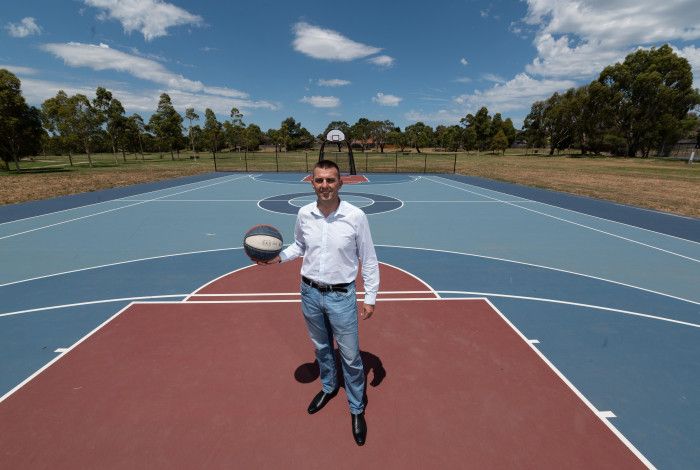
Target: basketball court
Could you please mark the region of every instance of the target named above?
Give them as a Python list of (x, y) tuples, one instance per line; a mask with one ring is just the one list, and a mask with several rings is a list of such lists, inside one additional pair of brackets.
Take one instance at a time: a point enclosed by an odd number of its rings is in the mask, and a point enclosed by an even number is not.
[(243, 233), (255, 224), (273, 224), (290, 243), (297, 209), (315, 198), (304, 173), (234, 173), (172, 181), (0, 209), (0, 455), (6, 468), (311, 468), (331, 465), (337, 468), (692, 468), (700, 465), (700, 296), (700, 221), (583, 198), (456, 175), (352, 174), (340, 196), (367, 212), (380, 263), (381, 283), (375, 316), (360, 323), (360, 345), (367, 378), (367, 444), (358, 448), (353, 441), (344, 391), (317, 415), (307, 415), (306, 406), (320, 388), (313, 350), (300, 313), (298, 261), (274, 266), (253, 266), (240, 246)]

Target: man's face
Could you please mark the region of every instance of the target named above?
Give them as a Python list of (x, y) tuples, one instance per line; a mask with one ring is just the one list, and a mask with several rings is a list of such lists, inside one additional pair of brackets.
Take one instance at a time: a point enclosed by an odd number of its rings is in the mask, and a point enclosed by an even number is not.
[(342, 181), (336, 169), (332, 168), (325, 169), (323, 168), (315, 168), (313, 174), (312, 184), (317, 195), (319, 201), (335, 201), (338, 197), (338, 192), (342, 185)]

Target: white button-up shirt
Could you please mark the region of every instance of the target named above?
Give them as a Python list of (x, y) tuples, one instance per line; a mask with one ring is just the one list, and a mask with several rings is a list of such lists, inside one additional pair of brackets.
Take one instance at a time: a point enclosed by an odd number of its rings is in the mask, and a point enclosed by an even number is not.
[(315, 202), (303, 206), (298, 213), (295, 228), (295, 241), (280, 253), (282, 263), (304, 255), (301, 271), (302, 276), (324, 284), (337, 284), (353, 282), (356, 278), (360, 259), (362, 263), (362, 274), (365, 291), (365, 303), (374, 306), (379, 286), (379, 274), (378, 263), (366, 214), (358, 208), (341, 200), (338, 208), (326, 218), (320, 211)]

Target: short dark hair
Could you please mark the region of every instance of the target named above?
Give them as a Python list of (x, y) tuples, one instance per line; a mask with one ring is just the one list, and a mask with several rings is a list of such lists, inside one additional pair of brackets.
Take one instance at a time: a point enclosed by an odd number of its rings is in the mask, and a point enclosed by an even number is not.
[(334, 161), (330, 160), (324, 160), (319, 160), (315, 165), (312, 171), (316, 169), (317, 168), (322, 169), (326, 169), (335, 168), (339, 177), (340, 177), (340, 170), (338, 166)]

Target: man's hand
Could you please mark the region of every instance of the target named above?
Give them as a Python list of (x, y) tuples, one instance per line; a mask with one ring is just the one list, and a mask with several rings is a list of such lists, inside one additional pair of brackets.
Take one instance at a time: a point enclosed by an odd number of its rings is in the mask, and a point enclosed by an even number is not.
[(281, 259), (279, 255), (274, 258), (268, 261), (265, 261), (255, 260), (255, 263), (258, 265), (268, 265), (277, 264), (281, 262)]
[(374, 311), (375, 307), (374, 305), (364, 304), (363, 305), (362, 310), (360, 313), (360, 317), (364, 320), (369, 319), (372, 315)]

